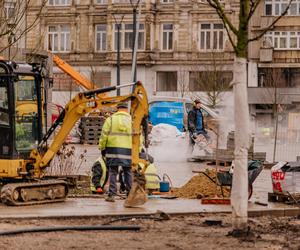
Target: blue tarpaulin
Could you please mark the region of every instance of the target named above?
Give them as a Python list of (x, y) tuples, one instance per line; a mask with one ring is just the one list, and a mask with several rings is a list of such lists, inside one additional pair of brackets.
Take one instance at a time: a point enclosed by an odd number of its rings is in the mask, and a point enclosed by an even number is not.
[(154, 125), (156, 125), (160, 123), (163, 123), (175, 126), (181, 131), (183, 131), (184, 125), (184, 103), (182, 102), (160, 101), (158, 101), (151, 104), (150, 105), (149, 115), (150, 117), (150, 122)]

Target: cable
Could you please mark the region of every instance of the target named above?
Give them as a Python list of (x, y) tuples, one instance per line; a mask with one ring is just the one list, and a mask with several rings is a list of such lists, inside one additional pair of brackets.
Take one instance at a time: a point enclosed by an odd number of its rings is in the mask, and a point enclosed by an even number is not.
[(127, 216), (129, 217), (124, 217), (113, 219), (107, 222), (103, 223), (103, 225), (108, 225), (114, 222), (121, 221), (129, 220), (134, 219), (148, 219), (160, 221), (165, 219), (161, 218), (160, 218), (152, 216)]
[(89, 226), (70, 226), (50, 227), (29, 228), (27, 228), (16, 230), (6, 231), (0, 232), (0, 236), (7, 235), (12, 235), (25, 233), (46, 232), (53, 232), (71, 230), (79, 231), (100, 230), (133, 230), (135, 231), (140, 230), (140, 226), (133, 225), (125, 226), (121, 226), (101, 225), (91, 225)]
[(151, 215), (136, 215), (120, 217), (115, 219), (113, 219), (109, 221), (102, 224), (103, 225), (108, 225), (114, 222), (121, 221), (123, 221), (133, 219), (149, 219), (157, 221), (170, 220), (170, 216), (162, 211), (160, 211), (158, 210), (155, 214)]

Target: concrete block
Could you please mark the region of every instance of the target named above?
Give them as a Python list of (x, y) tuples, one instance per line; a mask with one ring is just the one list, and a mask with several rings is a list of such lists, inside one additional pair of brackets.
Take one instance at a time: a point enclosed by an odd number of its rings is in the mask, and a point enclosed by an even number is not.
[(261, 216), (268, 216), (281, 217), (285, 216), (285, 212), (284, 209), (271, 209), (267, 210), (261, 210)]
[(300, 215), (300, 208), (296, 207), (292, 207), (294, 208), (288, 208), (284, 209), (284, 216), (296, 216)]

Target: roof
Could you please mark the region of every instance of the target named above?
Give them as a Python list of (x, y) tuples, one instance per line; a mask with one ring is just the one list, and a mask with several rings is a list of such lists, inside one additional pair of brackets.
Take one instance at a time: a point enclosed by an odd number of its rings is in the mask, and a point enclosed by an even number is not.
[(187, 98), (176, 97), (164, 96), (151, 96), (153, 97), (149, 98), (149, 103), (156, 101), (181, 101), (187, 103), (193, 103), (193, 101)]
[[(193, 101), (187, 98), (174, 97), (166, 96), (154, 96), (149, 99), (149, 104), (153, 103), (154, 102), (164, 101), (168, 102), (182, 102), (186, 103), (193, 104)], [(212, 117), (218, 119), (219, 117), (219, 115), (214, 110), (210, 108), (206, 105), (202, 103), (202, 105), (203, 109), (207, 111)]]

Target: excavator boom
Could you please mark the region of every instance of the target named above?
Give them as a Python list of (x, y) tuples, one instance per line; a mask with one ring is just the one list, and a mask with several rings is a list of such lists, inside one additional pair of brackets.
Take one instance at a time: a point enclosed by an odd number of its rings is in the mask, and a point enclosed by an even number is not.
[(79, 86), (83, 87), (87, 90), (91, 90), (95, 88), (94, 84), (77, 71), (70, 65), (62, 59), (59, 57), (53, 54), (51, 54), (53, 58), (53, 62), (65, 73), (75, 80), (75, 81)]

